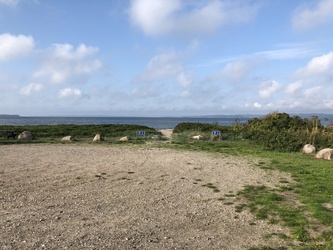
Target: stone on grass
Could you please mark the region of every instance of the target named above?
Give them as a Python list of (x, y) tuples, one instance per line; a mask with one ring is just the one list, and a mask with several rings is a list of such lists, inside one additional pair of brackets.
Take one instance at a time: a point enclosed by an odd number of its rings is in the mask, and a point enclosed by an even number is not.
[(329, 160), (333, 160), (333, 149), (329, 148), (326, 148), (321, 150), (316, 154), (316, 158), (321, 159)]
[(196, 136), (192, 136), (191, 139), (196, 140), (203, 140), (203, 136), (201, 135), (194, 135)]
[(75, 138), (73, 136), (66, 136), (64, 137), (60, 140), (65, 141), (73, 141), (71, 142), (75, 141)]
[(117, 141), (129, 141), (129, 137), (127, 136), (125, 136), (121, 138)]
[(101, 141), (105, 140), (104, 139), (102, 135), (100, 134), (96, 134), (94, 138), (93, 139), (94, 142)]
[(21, 133), (20, 133), (18, 137), (19, 140), (32, 140), (33, 138), (33, 136), (31, 132), (29, 131), (25, 131)]
[(314, 146), (310, 144), (306, 144), (306, 146), (305, 144), (302, 150), (303, 153), (308, 154), (312, 154), (316, 152), (316, 150)]

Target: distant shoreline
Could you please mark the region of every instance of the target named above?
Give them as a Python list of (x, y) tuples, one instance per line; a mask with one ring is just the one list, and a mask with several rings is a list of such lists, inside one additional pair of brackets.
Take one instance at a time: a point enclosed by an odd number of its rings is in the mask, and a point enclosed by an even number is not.
[(16, 118), (21, 116), (19, 115), (5, 114), (0, 114), (0, 118), (4, 118), (8, 117), (11, 118)]

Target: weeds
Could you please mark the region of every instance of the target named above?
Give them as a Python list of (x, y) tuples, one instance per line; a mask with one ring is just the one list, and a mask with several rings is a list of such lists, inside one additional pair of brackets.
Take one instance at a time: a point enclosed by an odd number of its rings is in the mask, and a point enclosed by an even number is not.
[(213, 192), (217, 193), (221, 191), (216, 187), (216, 186), (211, 183), (206, 183), (208, 184), (203, 184), (202, 187), (206, 187), (212, 189), (213, 191)]

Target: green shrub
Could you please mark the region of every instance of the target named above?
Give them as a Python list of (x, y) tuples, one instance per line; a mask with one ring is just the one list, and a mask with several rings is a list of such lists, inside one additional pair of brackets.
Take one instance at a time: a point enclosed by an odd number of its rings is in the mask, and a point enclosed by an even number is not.
[(285, 113), (275, 113), (269, 114), (260, 119), (256, 118), (250, 121), (243, 126), (243, 137), (255, 141), (266, 149), (284, 152), (298, 152), (305, 144), (309, 143), (313, 145), (318, 149), (333, 146), (333, 131), (322, 126), (317, 116), (313, 116), (311, 120), (301, 118), (297, 116), (291, 117)]
[(218, 130), (222, 127), (217, 124), (196, 123), (185, 122), (181, 123), (180, 123), (174, 128), (173, 133), (181, 133), (189, 131), (206, 132), (210, 132), (214, 130)]

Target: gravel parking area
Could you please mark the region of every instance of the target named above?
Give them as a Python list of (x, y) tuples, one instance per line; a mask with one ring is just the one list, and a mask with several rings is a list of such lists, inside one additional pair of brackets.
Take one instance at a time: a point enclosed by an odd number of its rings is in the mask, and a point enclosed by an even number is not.
[[(265, 171), (254, 166), (256, 159), (250, 159), (198, 152), (190, 152), (153, 148), (146, 146), (115, 146), (68, 144), (26, 144), (22, 145), (0, 145), (0, 241), (1, 249), (246, 249), (250, 246), (270, 245), (275, 247), (285, 244), (279, 239), (274, 237), (267, 240), (263, 236), (269, 233), (287, 233), (286, 228), (256, 220), (247, 210), (237, 213), (234, 205), (225, 203), (233, 199), (237, 203), (236, 198), (224, 196), (234, 194), (246, 185), (261, 185), (274, 186), (279, 185), (280, 178), (284, 177), (281, 173)], [(214, 185), (216, 189), (209, 188), (206, 184)]]

